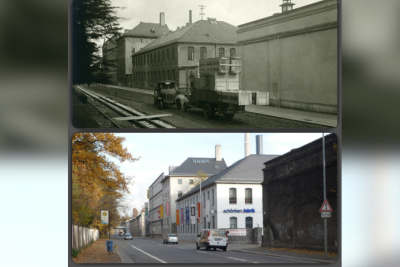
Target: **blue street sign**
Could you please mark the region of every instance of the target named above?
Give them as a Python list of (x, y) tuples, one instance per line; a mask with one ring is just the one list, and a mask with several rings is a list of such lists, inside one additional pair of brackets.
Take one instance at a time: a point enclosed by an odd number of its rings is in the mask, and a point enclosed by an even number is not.
[(185, 224), (188, 225), (189, 225), (189, 207), (186, 207), (185, 212)]

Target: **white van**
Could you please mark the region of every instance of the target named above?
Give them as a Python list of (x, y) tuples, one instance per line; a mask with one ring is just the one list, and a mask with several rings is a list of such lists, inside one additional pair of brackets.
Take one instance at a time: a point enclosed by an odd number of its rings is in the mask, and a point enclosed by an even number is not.
[(225, 230), (207, 229), (205, 229), (197, 235), (198, 238), (196, 242), (196, 248), (199, 249), (201, 248), (199, 247), (203, 247), (207, 250), (211, 248), (215, 250), (218, 248), (224, 250), (222, 251), (226, 251), (228, 246), (228, 235), (229, 231)]

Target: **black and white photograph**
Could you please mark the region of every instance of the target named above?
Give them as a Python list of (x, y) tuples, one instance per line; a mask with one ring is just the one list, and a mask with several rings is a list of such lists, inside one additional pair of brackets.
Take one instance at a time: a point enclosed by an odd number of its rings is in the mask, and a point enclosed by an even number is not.
[(292, 129), (333, 128), (337, 127), (338, 99), (338, 9), (336, 0), (282, 0), (216, 1), (106, 0), (75, 0), (72, 5), (72, 99), (73, 125), (77, 128), (145, 129), (150, 128), (181, 129)]

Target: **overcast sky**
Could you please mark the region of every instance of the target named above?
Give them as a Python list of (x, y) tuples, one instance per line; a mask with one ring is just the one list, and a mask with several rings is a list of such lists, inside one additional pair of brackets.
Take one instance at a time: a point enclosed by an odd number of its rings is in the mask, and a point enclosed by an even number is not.
[[(162, 173), (168, 174), (168, 166), (178, 166), (184, 162), (188, 157), (202, 157), (215, 158), (215, 145), (220, 143), (223, 157), (228, 166), (244, 157), (244, 133), (128, 133), (126, 134), (117, 134), (126, 137), (124, 145), (135, 158), (141, 157), (139, 161), (132, 163), (116, 163), (121, 166), (121, 171), (130, 176), (134, 176), (135, 184), (130, 187), (131, 194), (126, 195), (125, 204), (129, 207), (128, 214), (132, 217), (132, 210), (135, 206), (139, 210), (147, 200), (147, 190), (157, 177)], [(255, 135), (263, 135), (263, 154), (271, 154), (280, 155), (288, 152), (292, 149), (297, 148), (322, 137), (322, 133), (287, 133), (283, 134), (277, 133), (251, 133), (250, 137), (251, 149), (251, 154), (256, 154)]]
[[(131, 29), (135, 27), (141, 22), (159, 23), (159, 16), (160, 12), (165, 12), (165, 21), (170, 30), (174, 30), (178, 27), (184, 26), (189, 20), (189, 10), (192, 10), (192, 22), (202, 19), (199, 14), (201, 12), (199, 5), (205, 6), (203, 19), (209, 17), (213, 17), (220, 21), (224, 21), (236, 26), (273, 15), (275, 13), (281, 12), (281, 8), (282, 0), (247, 0), (245, 1), (231, 0), (173, 0), (169, 1), (163, 0), (113, 0), (113, 5), (126, 8), (119, 11), (117, 15), (126, 19), (119, 22), (124, 29)], [(312, 3), (319, 2), (318, 0), (291, 0), (295, 4), (294, 8), (298, 8)]]

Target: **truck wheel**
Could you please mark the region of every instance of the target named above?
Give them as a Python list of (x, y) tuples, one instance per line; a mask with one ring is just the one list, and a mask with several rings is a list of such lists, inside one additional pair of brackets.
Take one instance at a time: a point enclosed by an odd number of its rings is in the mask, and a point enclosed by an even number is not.
[(224, 114), (222, 115), (228, 118), (233, 118), (235, 114), (234, 113), (230, 113), (228, 114)]
[(182, 105), (180, 101), (181, 100), (177, 100), (176, 105), (178, 110), (180, 110), (182, 107)]
[(214, 115), (215, 111), (214, 108), (212, 108), (209, 104), (205, 104), (203, 110), (204, 117), (207, 119), (211, 119)]
[(158, 109), (160, 109), (160, 110), (164, 108), (165, 107), (164, 102), (163, 100), (159, 100), (157, 104)]

